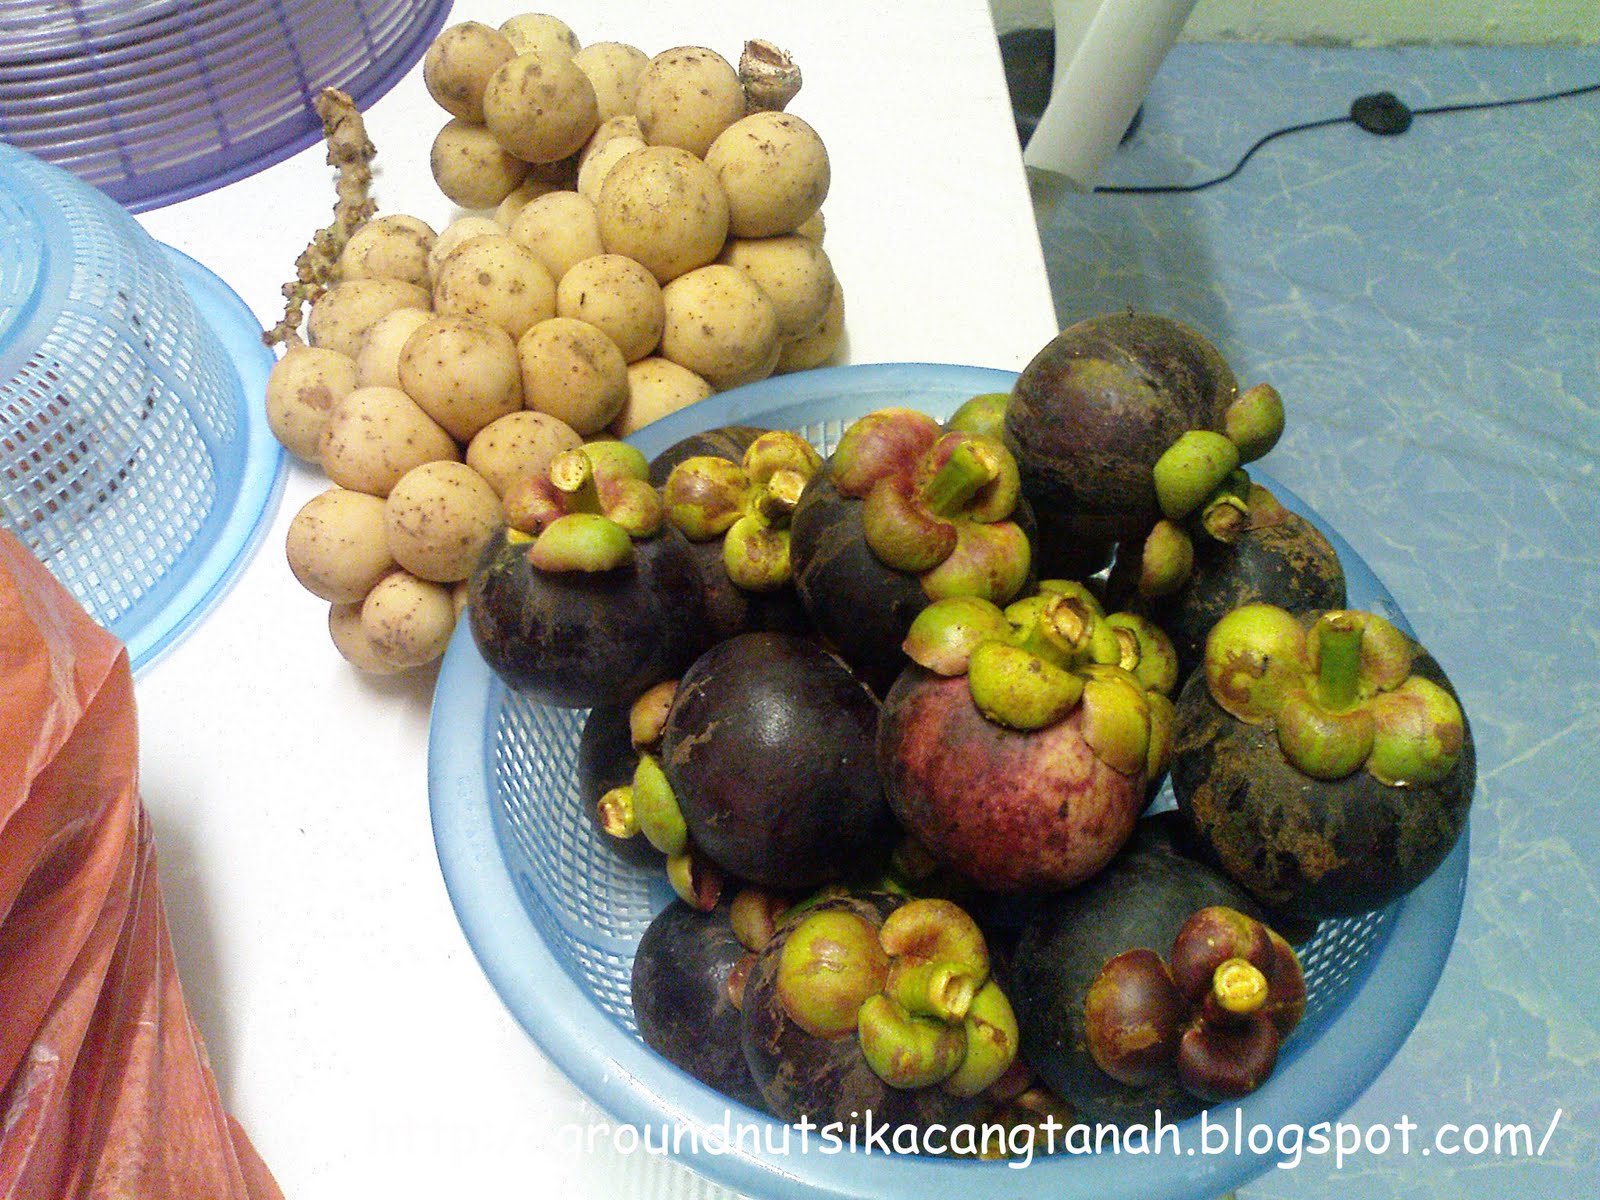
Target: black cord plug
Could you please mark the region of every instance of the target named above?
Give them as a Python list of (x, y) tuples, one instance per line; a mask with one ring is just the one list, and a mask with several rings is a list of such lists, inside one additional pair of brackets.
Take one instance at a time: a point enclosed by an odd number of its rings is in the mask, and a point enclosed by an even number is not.
[(1408, 130), (1413, 120), (1413, 111), (1391, 92), (1384, 91), (1359, 97), (1351, 104), (1350, 117), (1354, 123), (1367, 132), (1381, 136), (1392, 136), (1402, 134)]

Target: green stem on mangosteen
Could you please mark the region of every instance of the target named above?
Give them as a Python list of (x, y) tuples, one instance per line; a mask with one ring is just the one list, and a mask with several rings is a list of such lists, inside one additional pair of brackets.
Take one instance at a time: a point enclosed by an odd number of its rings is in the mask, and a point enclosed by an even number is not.
[(798, 471), (787, 468), (774, 470), (764, 483), (759, 483), (753, 488), (746, 506), (747, 513), (758, 517), (770, 524), (786, 523), (794, 511), (807, 482), (807, 477)]
[(964, 964), (945, 961), (904, 962), (898, 960), (891, 970), (885, 992), (911, 1015), (928, 1017), (949, 1023), (963, 1021), (983, 980)]
[(635, 806), (632, 787), (628, 785), (621, 785), (605, 792), (596, 803), (596, 810), (600, 827), (607, 835), (621, 840), (637, 836), (641, 831)]
[(1266, 976), (1258, 967), (1245, 958), (1233, 957), (1222, 962), (1214, 970), (1210, 995), (1223, 1012), (1237, 1016), (1252, 1013), (1262, 1008), (1268, 999), (1269, 985)]
[(920, 498), (924, 507), (936, 515), (948, 518), (956, 516), (975, 494), (999, 476), (1002, 467), (992, 447), (986, 443), (970, 439), (963, 439), (954, 445), (947, 459), (921, 489)]
[(1316, 628), (1316, 647), (1318, 655), (1317, 697), (1322, 706), (1336, 712), (1341, 712), (1351, 707), (1358, 699), (1362, 662), (1362, 630), (1360, 625), (1348, 612), (1330, 613), (1319, 619)]
[(592, 460), (582, 446), (561, 452), (550, 462), (549, 475), (551, 482), (564, 497), (563, 506), (568, 514), (583, 513), (602, 515), (604, 511)]

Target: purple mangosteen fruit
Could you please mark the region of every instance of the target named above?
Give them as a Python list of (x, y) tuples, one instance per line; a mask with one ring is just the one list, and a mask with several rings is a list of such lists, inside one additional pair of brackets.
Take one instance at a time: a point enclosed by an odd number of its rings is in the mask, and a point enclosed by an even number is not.
[(1169, 490), (1158, 492), (1156, 465), (1186, 434), (1200, 453), (1183, 455), (1184, 486), (1199, 500), (1235, 466), (1266, 454), (1282, 432), (1283, 412), (1280, 396), (1266, 384), (1241, 392), (1231, 367), (1213, 344), (1194, 328), (1168, 317), (1130, 310), (1091, 317), (1064, 329), (1033, 357), (1017, 378), (1005, 409), (1004, 434), (1021, 473), (1023, 491), (1034, 510), (1047, 556), (1040, 571), (1078, 577), (1076, 567), (1104, 565), (1119, 542), (1142, 542), (1159, 521), (1173, 519)]
[(751, 938), (748, 911), (773, 912), (767, 896), (748, 889), (720, 900), (710, 911), (700, 911), (676, 900), (655, 916), (640, 939), (631, 969), (630, 990), (632, 1008), (641, 1037), (652, 1049), (721, 1094), (759, 1111), (766, 1107), (750, 1073), (743, 1048), (741, 1007), (744, 986), (754, 955), (766, 938)]
[(1019, 1034), (1011, 1006), (993, 976), (985, 937), (966, 910), (948, 900), (894, 896), (881, 893), (844, 893), (796, 905), (756, 957), (744, 986), (742, 1035), (747, 1064), (769, 1110), (785, 1121), (809, 1120), (854, 1129), (869, 1121), (875, 1125), (923, 1127), (960, 1121), (978, 1112), (986, 1091), (1007, 1076), (1015, 1058)]
[(1161, 629), (1132, 613), (1105, 614), (1085, 586), (1047, 580), (1039, 591), (1003, 609), (974, 597), (940, 601), (919, 614), (904, 644), (911, 661), (886, 696), (878, 736), (878, 764), (891, 808), (903, 827), (935, 858), (986, 891), (1002, 893), (1068, 888), (1096, 874), (1125, 842), (1148, 801), (1148, 788), (1164, 769), (1176, 660)]
[(738, 426), (703, 440), (711, 445), (736, 444), (753, 434), (737, 456), (715, 453), (682, 454), (683, 442), (674, 448), (674, 463), (660, 486), (667, 520), (690, 541), (705, 578), (706, 606), (714, 641), (755, 630), (807, 632), (811, 623), (796, 588), (790, 557), (790, 519), (803, 489), (822, 464), (822, 458), (801, 435), (787, 431), (757, 431)]
[(1016, 464), (1002, 442), (981, 433), (945, 429), (934, 418), (906, 407), (871, 412), (852, 423), (823, 467), (808, 484), (791, 519), (791, 552), (798, 591), (817, 629), (876, 691), (885, 691), (906, 662), (899, 646), (916, 615), (932, 601), (951, 596), (977, 596), (1002, 605), (1023, 591), (1033, 577), (1033, 518), (1021, 496)]
[(1265, 603), (1242, 606), (1215, 624), (1207, 639), (1203, 671), (1196, 671), (1179, 695), (1174, 718), (1172, 780), (1177, 801), (1200, 843), (1231, 877), (1272, 910), (1312, 919), (1353, 915), (1383, 906), (1421, 884), (1446, 859), (1464, 831), (1476, 782), (1475, 745), (1458, 696), (1438, 662), (1408, 635), (1380, 615), (1350, 610), (1296, 614)]
[(774, 891), (805, 891), (875, 868), (897, 837), (875, 768), (874, 741), (880, 703), (840, 660), (807, 636), (756, 631), (719, 642), (691, 664), (679, 681), (661, 740), (660, 769), (680, 814), (686, 841), (725, 874)]
[(1282, 1044), (1304, 1013), (1307, 990), (1296, 952), (1285, 938), (1264, 923), (1261, 911), (1244, 890), (1184, 851), (1182, 824), (1173, 812), (1142, 818), (1132, 838), (1107, 868), (1080, 887), (1043, 898), (1027, 918), (1003, 976), (1021, 1031), (1021, 1056), (1048, 1088), (1084, 1122), (1125, 1125), (1187, 1119), (1212, 1102), (1244, 1096), (1270, 1077)]
[(509, 687), (540, 702), (560, 707), (585, 708), (625, 701), (653, 684), (676, 676), (708, 643), (700, 572), (685, 538), (665, 520), (660, 494), (649, 484), (644, 456), (623, 442), (593, 442), (555, 457), (546, 476), (527, 478), (506, 494), (507, 523), (486, 548), (468, 581), (467, 613), (474, 640), (485, 661)]

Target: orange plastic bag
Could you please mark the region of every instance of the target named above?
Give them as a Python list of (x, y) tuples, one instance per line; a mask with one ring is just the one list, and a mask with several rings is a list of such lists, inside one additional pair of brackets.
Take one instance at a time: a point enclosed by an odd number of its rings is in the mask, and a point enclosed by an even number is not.
[(282, 1200), (279, 1189), (242, 1130), (223, 1110), (200, 1036), (192, 1024), (177, 976), (147, 815), (139, 798), (136, 712), (127, 654), (14, 538), (0, 529), (0, 1196), (7, 1200), (179, 1200)]

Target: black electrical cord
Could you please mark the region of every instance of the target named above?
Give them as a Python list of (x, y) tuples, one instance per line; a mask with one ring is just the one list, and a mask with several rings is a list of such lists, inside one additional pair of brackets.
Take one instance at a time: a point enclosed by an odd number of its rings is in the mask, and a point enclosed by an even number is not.
[(1259, 150), (1278, 138), (1315, 129), (1344, 124), (1354, 124), (1370, 133), (1381, 136), (1393, 136), (1404, 132), (1410, 127), (1413, 117), (1482, 110), (1546, 102), (1600, 91), (1600, 82), (1552, 92), (1490, 101), (1438, 105), (1411, 109), (1389, 92), (1374, 93), (1357, 98), (1347, 115), (1305, 122), (1277, 129), (1259, 138), (1229, 171), (1215, 177), (1191, 184), (1115, 185), (1094, 188), (1095, 193), (1126, 194), (1193, 193), (1233, 180)]

